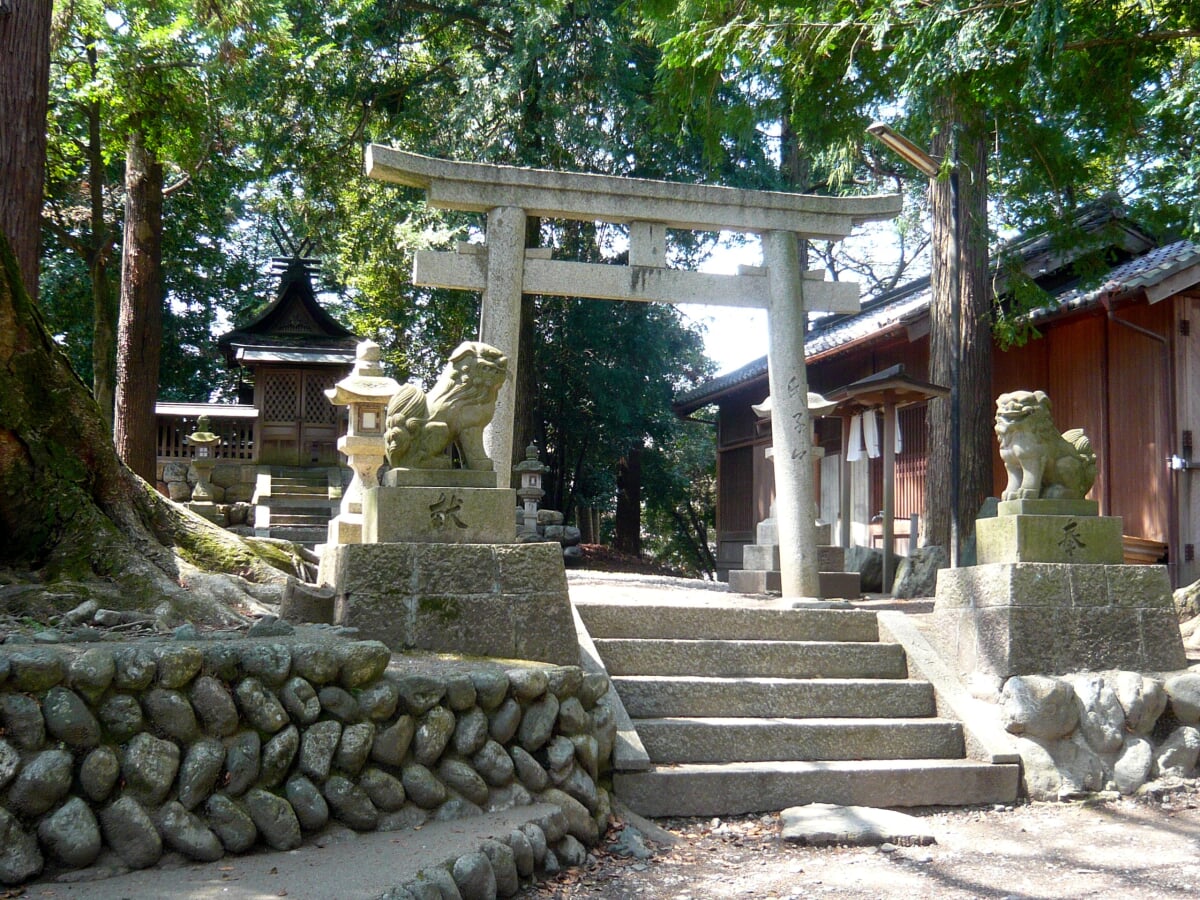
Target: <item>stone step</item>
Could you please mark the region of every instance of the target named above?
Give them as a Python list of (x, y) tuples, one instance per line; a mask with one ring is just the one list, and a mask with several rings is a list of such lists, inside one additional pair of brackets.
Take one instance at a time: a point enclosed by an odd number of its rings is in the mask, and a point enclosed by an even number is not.
[(322, 515), (294, 514), (279, 514), (273, 511), (270, 520), (271, 528), (290, 527), (319, 527), (324, 528), (331, 517)]
[(879, 640), (875, 614), (864, 610), (841, 610), (758, 608), (741, 605), (674, 606), (668, 605), (595, 604), (580, 603), (576, 606), (593, 639), (628, 637), (663, 639), (687, 639), (872, 642)]
[[(780, 548), (778, 544), (762, 545), (755, 544), (743, 546), (743, 568), (749, 570), (771, 570), (776, 571), (780, 569)], [(844, 565), (844, 549), (838, 546), (818, 546), (817, 551), (817, 563), (819, 572), (841, 572)]]
[(658, 768), (642, 773), (615, 773), (614, 791), (633, 811), (648, 817), (681, 816), (720, 816), (772, 811), (815, 802), (876, 807), (962, 806), (1013, 802), (1017, 796), (1020, 768), (1016, 765), (995, 765), (966, 760), (933, 759), (929, 760), (894, 760), (743, 762), (720, 764), (686, 764)]
[(653, 763), (717, 763), (747, 761), (962, 758), (965, 751), (961, 724), (942, 719), (840, 718), (730, 718), (726, 717), (634, 719), (634, 725)]
[(860, 678), (906, 678), (907, 669), (904, 651), (899, 645), (866, 642), (669, 640), (610, 638), (594, 641), (610, 675), (686, 675), (700, 672), (713, 677)]
[(742, 716), (804, 718), (914, 718), (935, 716), (933, 687), (925, 682), (872, 679), (717, 678), (696, 676), (613, 676), (612, 682), (629, 715), (634, 718)]
[[(781, 592), (781, 573), (777, 570), (746, 569), (729, 571), (729, 585), (732, 592), (744, 594), (764, 594)], [(819, 583), (819, 592), (822, 599), (856, 599), (862, 596), (861, 583), (861, 575), (857, 572), (822, 571), (818, 573)]]
[(317, 484), (281, 484), (273, 479), (271, 487), (271, 496), (275, 497), (284, 496), (306, 496), (315, 495), (328, 498), (328, 487), (325, 483)]
[(321, 468), (315, 469), (299, 469), (284, 471), (273, 470), (271, 476), (273, 481), (296, 483), (316, 483), (327, 482), (330, 470)]
[(256, 505), (267, 506), (274, 511), (292, 509), (307, 511), (336, 509), (340, 502), (331, 500), (325, 495), (302, 496), (290, 495), (272, 495), (268, 497), (256, 497)]
[(328, 525), (318, 526), (286, 526), (281, 528), (271, 525), (269, 536), (273, 538), (311, 546), (326, 542)]

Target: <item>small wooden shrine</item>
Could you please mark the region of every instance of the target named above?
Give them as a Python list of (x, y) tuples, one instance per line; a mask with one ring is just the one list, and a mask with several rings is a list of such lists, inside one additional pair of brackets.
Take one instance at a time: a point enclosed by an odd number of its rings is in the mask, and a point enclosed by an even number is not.
[(325, 393), (349, 372), (354, 362), (357, 337), (328, 314), (318, 301), (311, 281), (316, 259), (294, 258), (275, 261), (281, 280), (276, 297), (254, 320), (222, 336), (218, 342), (229, 364), (240, 369), (239, 403), (252, 405), (258, 410), (257, 433), (257, 462), (261, 465), (291, 466), (338, 465), (337, 444), (343, 412), (331, 404)]

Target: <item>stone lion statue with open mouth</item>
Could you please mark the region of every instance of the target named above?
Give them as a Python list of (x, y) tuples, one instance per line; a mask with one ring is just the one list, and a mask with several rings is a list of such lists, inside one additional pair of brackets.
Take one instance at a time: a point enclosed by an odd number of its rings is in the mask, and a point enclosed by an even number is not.
[(998, 396), (995, 429), (999, 442), (1000, 454), (1008, 475), (1008, 482), (1001, 496), (1001, 500), (1052, 499), (1082, 499), (1093, 486), (1096, 475), (1096, 458), (1089, 439), (1082, 429), (1071, 429), (1061, 434), (1057, 432), (1050, 413), (1050, 400), (1044, 392), (1015, 391)]
[(464, 342), (453, 351), (435, 387), (427, 395), (416, 385), (403, 385), (387, 406), (385, 441), (388, 460), (393, 467), (425, 469), (448, 469), (456, 461), (462, 469), (490, 471), (493, 465), (484, 448), (482, 432), (493, 416), (498, 394), (508, 374), (508, 358), (497, 349), (481, 342)]

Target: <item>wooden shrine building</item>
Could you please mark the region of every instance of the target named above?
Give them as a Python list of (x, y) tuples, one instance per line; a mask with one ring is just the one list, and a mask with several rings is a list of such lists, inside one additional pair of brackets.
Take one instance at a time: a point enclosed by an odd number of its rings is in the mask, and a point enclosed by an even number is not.
[[(1063, 248), (1047, 235), (1024, 237), (1006, 247), (1006, 257), (1017, 260), (1023, 276), (1044, 291), (1044, 303), (1028, 315), (1039, 335), (1022, 346), (994, 349), (991, 396), (1018, 389), (1047, 391), (1058, 428), (1084, 427), (1098, 453), (1101, 467), (1092, 494), (1103, 514), (1122, 516), (1127, 562), (1166, 563), (1175, 587), (1200, 578), (1200, 478), (1195, 436), (1200, 428), (1200, 246), (1186, 240), (1161, 245), (1111, 207), (1099, 202), (1083, 210), (1074, 224), (1088, 239), (1082, 248)], [(769, 393), (765, 357), (676, 398), (675, 412), (687, 416), (711, 404), (718, 409), (717, 562), (721, 573), (741, 566), (742, 546), (752, 542), (756, 523), (767, 516), (775, 486), (766, 452), (772, 436), (751, 408)], [(898, 366), (917, 379), (927, 378), (929, 351), (929, 279), (924, 277), (864, 304), (861, 313), (815, 320), (805, 339), (810, 389), (824, 394)], [(865, 455), (849, 465), (850, 522), (842, 522), (843, 422), (821, 418), (813, 430), (824, 455), (818, 465), (816, 490), (822, 518), (852, 545), (882, 547), (884, 506), (882, 460)], [(907, 552), (911, 517), (923, 515), (926, 450), (925, 403), (898, 409), (895, 495), (892, 513), (897, 552)], [(993, 448), (996, 493), (1006, 477), (997, 450)], [(1004, 301), (1003, 274), (997, 270), (993, 283)], [(1100, 277), (1082, 278), (1102, 265), (1106, 270)]]
[(185, 439), (200, 414), (207, 414), (222, 441), (215, 451), (217, 458), (269, 466), (327, 467), (340, 465), (336, 442), (341, 431), (341, 411), (331, 404), (323, 392), (345, 376), (353, 365), (357, 337), (320, 306), (311, 281), (315, 259), (297, 258), (275, 261), (281, 278), (275, 298), (251, 321), (223, 335), (217, 342), (230, 366), (239, 372), (238, 404), (158, 403), (159, 462), (190, 457)]

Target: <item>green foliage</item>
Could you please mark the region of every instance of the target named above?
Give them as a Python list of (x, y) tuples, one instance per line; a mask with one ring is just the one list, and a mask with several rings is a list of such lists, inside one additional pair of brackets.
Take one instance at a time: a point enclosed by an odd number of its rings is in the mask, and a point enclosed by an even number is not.
[(547, 477), (548, 505), (566, 512), (577, 506), (612, 510), (615, 494), (615, 463), (631, 447), (672, 447), (683, 429), (669, 406), (676, 392), (703, 379), (712, 369), (703, 355), (700, 335), (682, 325), (680, 314), (672, 307), (648, 304), (607, 302), (548, 297), (538, 299), (538, 318), (542, 339), (535, 351), (539, 418), (543, 431), (539, 441), (551, 470)]
[[(92, 335), (102, 314), (114, 330), (124, 211), (123, 160), (130, 127), (139, 128), (168, 173), (162, 237), (165, 315), (160, 397), (203, 401), (229, 377), (217, 359), (211, 333), (223, 313), (235, 315), (241, 303), (266, 289), (255, 269), (265, 257), (262, 244), (236, 232), (247, 211), (243, 201), (245, 186), (255, 175), (250, 158), (238, 151), (244, 135), (241, 105), (248, 99), (238, 78), (239, 64), (252, 52), (270, 50), (280, 44), (272, 3), (257, 1), (216, 8), (182, 2), (144, 3), (133, 0), (87, 0), (64, 7), (56, 21), (53, 50), (43, 300), (49, 327), (60, 336), (76, 370), (90, 376), (93, 369)], [(113, 304), (106, 314), (92, 306), (91, 279), (105, 278)]]
[(650, 446), (641, 458), (645, 504), (645, 521), (644, 548), (652, 558), (683, 572), (711, 579), (717, 578), (714, 551), (715, 535), (710, 533), (716, 514), (716, 434), (712, 425), (692, 421), (680, 424), (669, 444)]
[(1002, 350), (1023, 346), (1030, 340), (1041, 336), (1028, 315), (1035, 310), (1046, 308), (1053, 298), (1031, 278), (1016, 265), (1011, 267), (1005, 282), (1004, 302), (996, 301), (993, 312), (992, 333), (997, 346)]
[(994, 132), (989, 177), (998, 198), (999, 223), (1021, 230), (1043, 225), (1110, 190), (1120, 190), (1137, 215), (1166, 231), (1198, 228), (1196, 131), (1200, 9), (1187, 0), (1158, 3), (1091, 3), (1084, 0), (1007, 0), (984, 4), (952, 2), (899, 4), (885, 0), (815, 0), (781, 3), (765, 0), (683, 0), (645, 5), (645, 31), (657, 38), (664, 50), (663, 83), (675, 110), (690, 111), (689, 128), (713, 128), (706, 142), (710, 147), (727, 126), (728, 118), (708, 118), (713, 103), (730, 84), (768, 83), (796, 98), (789, 113), (801, 147), (835, 185), (860, 172), (858, 153), (864, 126), (877, 115), (890, 119), (920, 144), (928, 144), (937, 126), (937, 100), (949, 92), (983, 110)]

